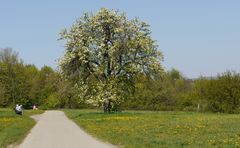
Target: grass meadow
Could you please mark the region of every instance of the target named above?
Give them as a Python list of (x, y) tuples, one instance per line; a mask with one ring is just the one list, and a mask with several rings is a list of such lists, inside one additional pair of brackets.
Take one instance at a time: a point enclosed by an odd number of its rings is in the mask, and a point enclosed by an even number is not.
[(90, 110), (64, 110), (67, 116), (74, 121), (87, 132), (101, 140), (107, 142), (124, 147), (133, 147), (137, 148), (146, 147), (187, 147), (191, 148), (200, 147), (198, 148), (207, 147), (222, 147), (231, 148), (240, 147), (240, 115), (234, 114), (224, 114), (204, 113), (182, 112), (161, 112), (139, 111), (128, 111), (120, 113), (106, 114), (98, 111)]
[(34, 126), (36, 122), (32, 119), (30, 117), (31, 115), (43, 113), (43, 111), (39, 110), (31, 111), (33, 110), (24, 110), (24, 112), (23, 116), (17, 115), (15, 113), (12, 109), (0, 109), (0, 148), (4, 148), (11, 144), (17, 144), (21, 142), (25, 137), (30, 129)]

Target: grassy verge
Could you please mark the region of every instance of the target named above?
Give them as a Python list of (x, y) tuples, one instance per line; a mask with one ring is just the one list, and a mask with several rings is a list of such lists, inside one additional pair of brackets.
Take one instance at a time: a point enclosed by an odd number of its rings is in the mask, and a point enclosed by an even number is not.
[(18, 144), (27, 134), (30, 129), (35, 125), (35, 121), (28, 116), (32, 116), (31, 115), (43, 113), (43, 111), (39, 110), (32, 111), (24, 110), (24, 115), (22, 116), (16, 115), (12, 109), (0, 109), (0, 147), (3, 148), (4, 148), (11, 144)]
[(121, 113), (109, 114), (103, 114), (103, 113), (91, 110), (64, 110), (67, 116), (72, 119), (85, 130), (98, 138), (116, 145), (119, 145), (125, 147), (137, 147), (135, 148), (144, 147), (190, 147), (188, 148), (197, 147), (240, 147), (240, 115), (218, 114), (212, 114), (208, 113), (204, 114), (199, 113), (177, 112), (161, 112), (129, 111)]

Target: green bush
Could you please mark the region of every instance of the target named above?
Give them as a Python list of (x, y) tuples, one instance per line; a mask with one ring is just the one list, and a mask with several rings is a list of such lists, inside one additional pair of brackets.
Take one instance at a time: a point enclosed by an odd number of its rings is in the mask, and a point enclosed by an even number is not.
[(240, 75), (236, 73), (232, 72), (227, 72), (215, 78), (207, 79), (201, 79), (195, 82), (195, 84), (193, 92), (195, 96), (199, 101), (200, 102), (205, 102), (206, 104), (206, 110), (209, 110), (214, 112), (235, 113), (239, 113), (240, 103)]
[(46, 103), (44, 106), (45, 107), (48, 109), (54, 109), (59, 108), (60, 104), (60, 101), (57, 93), (54, 93), (52, 94), (47, 98)]

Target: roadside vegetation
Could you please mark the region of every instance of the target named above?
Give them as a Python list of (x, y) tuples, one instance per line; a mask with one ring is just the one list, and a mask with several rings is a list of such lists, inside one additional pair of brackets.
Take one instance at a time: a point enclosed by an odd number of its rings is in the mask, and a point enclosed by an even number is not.
[[(154, 79), (150, 78), (145, 75), (140, 73), (135, 76), (127, 88), (131, 89), (125, 96), (117, 108), (120, 110), (147, 110), (158, 111), (162, 110), (173, 111), (188, 111), (211, 112), (234, 113), (240, 113), (240, 74), (234, 72), (228, 71), (215, 77), (201, 77), (197, 79), (190, 79), (181, 74), (181, 72), (175, 69), (174, 69), (160, 73), (154, 74)], [(11, 49), (0, 49), (0, 107), (12, 107), (16, 104), (22, 104), (26, 108), (32, 108), (32, 105), (36, 105), (43, 109), (70, 108), (98, 108), (102, 110), (103, 106), (95, 107), (81, 97), (80, 93), (74, 84), (62, 77), (60, 71), (54, 71), (51, 67), (45, 66), (39, 70), (35, 65), (24, 64), (18, 54)], [(90, 94), (92, 89), (89, 89)]]
[(146, 147), (166, 147), (170, 148), (181, 147), (223, 147), (240, 147), (240, 116), (232, 114), (197, 113), (189, 112), (179, 112), (171, 111), (173, 112), (163, 111), (158, 112), (144, 111), (128, 111), (120, 113), (105, 114), (95, 110), (64, 110), (67, 116), (74, 121), (86, 131), (96, 137), (104, 141), (106, 141), (119, 146), (135, 148)]
[(16, 144), (20, 143), (25, 137), (28, 133), (29, 130), (34, 126), (36, 122), (32, 119), (29, 117), (32, 115), (43, 113), (43, 111), (39, 110), (24, 110), (24, 112), (23, 116), (18, 115), (11, 109), (4, 109), (0, 108), (0, 147), (3, 148), (4, 148), (11, 144), (15, 145)]

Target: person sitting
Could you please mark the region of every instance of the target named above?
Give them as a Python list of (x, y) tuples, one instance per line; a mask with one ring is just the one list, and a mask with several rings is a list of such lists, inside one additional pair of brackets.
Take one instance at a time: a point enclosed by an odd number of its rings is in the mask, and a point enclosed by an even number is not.
[(16, 115), (17, 114), (22, 115), (23, 114), (22, 105), (18, 105), (18, 103), (15, 108)]
[(34, 104), (33, 106), (33, 110), (38, 110), (37, 106)]

